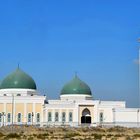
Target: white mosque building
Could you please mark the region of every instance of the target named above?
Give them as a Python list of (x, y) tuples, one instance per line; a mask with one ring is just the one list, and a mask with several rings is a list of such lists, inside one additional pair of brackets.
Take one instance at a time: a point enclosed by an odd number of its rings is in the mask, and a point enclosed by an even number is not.
[(43, 127), (44, 126), (65, 126), (63, 125), (75, 127), (82, 126), (93, 126), (106, 125), (113, 126), (117, 125), (131, 127), (140, 127), (140, 108), (126, 108), (126, 104), (125, 101), (108, 101), (94, 100), (92, 93), (89, 86), (84, 82), (80, 80), (78, 76), (76, 76), (68, 83), (62, 88), (60, 95), (60, 99), (56, 100), (47, 100), (46, 96), (42, 96), (37, 90), (37, 87), (35, 82), (29, 75), (24, 72), (18, 67), (14, 72), (9, 75), (1, 82), (0, 87), (0, 124), (1, 126), (17, 124), (15, 125), (35, 125)]

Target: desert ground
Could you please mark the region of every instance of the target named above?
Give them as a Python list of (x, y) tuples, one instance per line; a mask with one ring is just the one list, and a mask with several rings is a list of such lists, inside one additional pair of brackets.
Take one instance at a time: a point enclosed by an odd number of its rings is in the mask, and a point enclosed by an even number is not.
[(140, 128), (133, 128), (115, 127), (110, 128), (100, 127), (80, 127), (76, 128), (68, 127), (53, 127), (41, 128), (33, 126), (18, 126), (10, 127), (12, 126), (7, 126), (5, 127), (1, 127), (0, 130), (0, 140), (140, 140)]

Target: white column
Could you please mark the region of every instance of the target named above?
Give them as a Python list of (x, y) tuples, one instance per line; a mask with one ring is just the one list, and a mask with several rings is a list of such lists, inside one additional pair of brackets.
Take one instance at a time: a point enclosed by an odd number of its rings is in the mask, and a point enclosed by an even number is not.
[(24, 116), (23, 114), (24, 118), (24, 122), (26, 125), (27, 121), (27, 103), (24, 103)]
[(94, 110), (93, 108), (94, 112), (93, 115), (94, 113), (93, 118), (93, 123), (97, 123), (93, 125), (98, 125), (99, 121), (99, 112), (98, 114), (99, 107), (97, 102), (94, 106)]
[(44, 106), (43, 104), (41, 109), (40, 116), (40, 125), (44, 125), (43, 124), (45, 121), (46, 113), (45, 115), (46, 112), (44, 110)]
[(53, 109), (52, 112), (52, 121), (54, 125), (55, 122), (55, 109)]
[(62, 123), (62, 110), (60, 108), (59, 113), (59, 121), (61, 125)]
[(35, 103), (33, 103), (33, 116), (34, 114), (33, 119), (33, 123), (36, 123), (36, 116), (35, 107)]
[(69, 109), (66, 109), (66, 123), (69, 123), (69, 111), (70, 113)]
[(79, 105), (76, 105), (76, 108), (74, 110), (74, 114), (73, 115), (75, 119), (74, 123), (75, 121), (75, 125), (80, 125), (81, 124), (81, 120), (80, 107)]
[(6, 119), (7, 121), (6, 117), (7, 115), (6, 108), (6, 104), (8, 103), (4, 103), (4, 111), (3, 109), (4, 113), (4, 116), (2, 116), (3, 118), (1, 119), (4, 119), (4, 125), (6, 125)]
[(48, 123), (48, 111), (45, 107), (45, 111), (46, 117), (45, 115), (46, 118), (45, 119), (46, 121), (44, 122)]
[(99, 123), (99, 105), (97, 105), (97, 118), (96, 125), (100, 124)]
[(15, 101), (15, 97), (14, 95), (13, 106), (13, 123), (14, 123), (18, 122), (16, 120), (16, 106)]

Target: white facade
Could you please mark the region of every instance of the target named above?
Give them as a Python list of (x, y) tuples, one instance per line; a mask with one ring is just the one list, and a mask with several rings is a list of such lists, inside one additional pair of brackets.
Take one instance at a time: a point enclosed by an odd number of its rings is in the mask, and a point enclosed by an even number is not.
[[(0, 126), (7, 125), (9, 125), (13, 123), (16, 124), (37, 124), (36, 119), (37, 112), (40, 116), (39, 121), (39, 123), (44, 121), (44, 115), (43, 110), (44, 102), (46, 98), (47, 97), (41, 96), (39, 96), (36, 90), (24, 89), (1, 89), (0, 92)], [(28, 114), (31, 114), (30, 121), (28, 121)], [(21, 114), (21, 117), (18, 118), (18, 115)], [(9, 116), (9, 121), (8, 118), (8, 113), (10, 117)]]
[[(104, 125), (109, 125), (111, 126), (116, 125), (132, 127), (139, 127), (140, 125), (140, 113), (138, 108), (126, 108), (126, 103), (123, 101), (103, 101), (83, 98), (83, 95), (81, 99), (77, 96), (68, 96), (66, 99), (66, 97), (59, 100), (49, 100), (47, 105), (46, 103), (44, 111), (45, 113), (45, 122), (48, 122), (45, 124), (52, 125), (60, 125), (64, 124), (73, 126), (77, 126), (84, 125), (85, 123), (82, 124), (81, 122), (81, 118), (79, 110), (81, 109), (80, 106), (82, 106), (82, 111), (85, 109), (89, 109), (90, 112), (93, 111), (93, 112), (92, 116), (90, 113), (91, 120), (91, 122), (89, 125), (93, 126)], [(70, 111), (73, 112), (73, 117), (72, 122), (69, 122), (69, 115), (68, 115)], [(66, 112), (66, 120), (64, 123), (62, 120), (62, 112)], [(55, 112), (58, 112), (59, 114), (59, 120), (57, 123), (55, 120)], [(48, 121), (48, 113), (51, 112), (52, 114), (52, 120), (50, 121)], [(101, 112), (102, 114), (104, 116), (101, 116)]]
[(109, 126), (115, 126), (117, 125), (131, 127), (140, 127), (140, 108), (126, 108), (126, 104), (125, 101), (106, 101), (94, 100), (90, 89), (88, 85), (79, 79), (77, 74), (74, 79), (64, 86), (62, 90), (60, 95), (60, 99), (56, 100), (46, 100), (46, 96), (40, 95), (36, 89), (36, 85), (33, 79), (19, 68), (17, 70), (8, 76), (4, 79), (0, 86), (0, 126), (13, 124), (20, 125), (28, 125), (51, 126), (60, 126), (64, 125), (77, 127), (85, 125), (92, 126), (104, 125)]
[[(46, 100), (46, 96), (40, 96), (38, 92), (36, 90), (14, 89), (3, 89), (5, 90), (0, 90), (0, 108), (1, 112), (4, 112), (4, 116), (2, 116), (0, 120), (1, 126), (4, 125), (10, 125), (12, 122), (16, 124), (32, 124), (37, 124), (35, 114), (37, 114), (37, 110), (40, 110), (40, 118), (39, 125), (41, 126), (45, 126), (52, 125), (59, 126), (63, 125), (74, 126), (88, 125), (93, 126), (104, 125), (108, 125), (112, 126), (117, 125), (131, 127), (139, 127), (140, 125), (140, 109), (136, 108), (126, 108), (126, 103), (123, 101), (104, 101), (96, 100), (92, 99), (92, 97), (85, 95), (69, 95), (61, 96), (59, 100)], [(89, 111), (89, 114), (85, 114), (87, 118), (91, 118), (90, 122), (83, 122), (82, 124), (82, 114), (85, 109)], [(29, 112), (34, 114), (34, 116), (32, 120), (33, 122), (28, 123), (28, 114)], [(22, 117), (22, 121), (19, 123), (17, 121), (17, 117), (20, 109), (21, 111)], [(13, 116), (13, 120), (12, 121), (12, 117), (10, 122), (8, 122), (7, 118), (8, 116), (6, 115), (10, 112)], [(13, 108), (13, 110), (7, 108), (10, 103)], [(21, 107), (20, 108), (16, 107), (16, 105)], [(36, 105), (41, 105), (37, 107)], [(27, 105), (31, 105), (30, 107)]]

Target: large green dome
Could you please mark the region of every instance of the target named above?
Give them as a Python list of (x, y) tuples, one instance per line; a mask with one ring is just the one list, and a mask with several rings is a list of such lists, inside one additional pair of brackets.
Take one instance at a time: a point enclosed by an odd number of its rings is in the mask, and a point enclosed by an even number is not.
[(34, 90), (36, 89), (36, 85), (34, 81), (29, 75), (24, 72), (19, 68), (17, 68), (14, 72), (9, 75), (1, 82), (0, 89), (8, 89), (12, 88), (16, 89), (14, 88), (27, 89), (34, 89)]
[(76, 94), (81, 95), (90, 95), (91, 96), (92, 95), (91, 91), (89, 87), (86, 83), (82, 81), (76, 76), (75, 76), (73, 80), (72, 80), (64, 86), (62, 90), (61, 91), (61, 95), (68, 95), (72, 94), (72, 95)]

